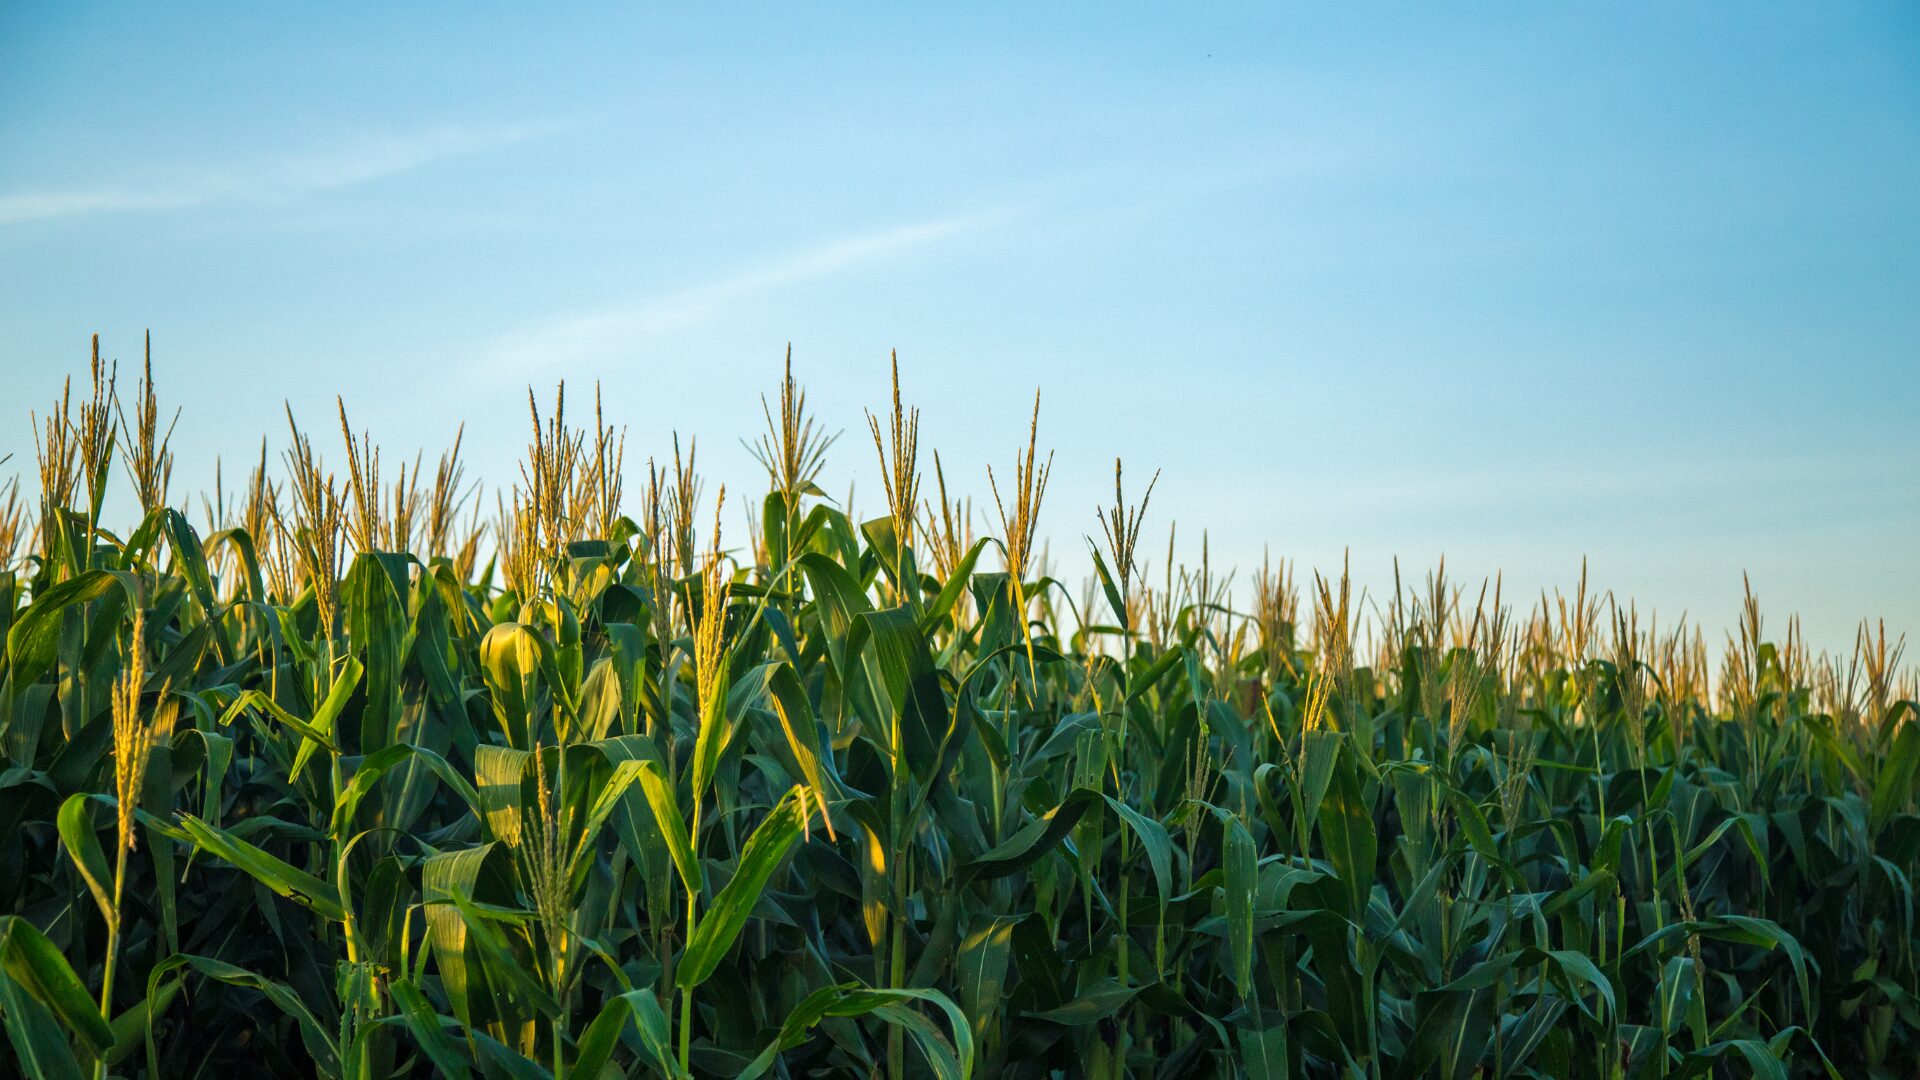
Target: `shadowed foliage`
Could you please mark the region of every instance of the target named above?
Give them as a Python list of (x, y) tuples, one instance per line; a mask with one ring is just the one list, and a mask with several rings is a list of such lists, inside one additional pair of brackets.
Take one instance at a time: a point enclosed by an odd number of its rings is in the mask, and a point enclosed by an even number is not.
[[(484, 529), (455, 444), (423, 490), (419, 460), (383, 488), (375, 443), (340, 408), (345, 473), (295, 424), (276, 481), (265, 450), (241, 500), (216, 491), (199, 526), (168, 500), (170, 459), (149, 367), (128, 413), (96, 357), (90, 398), (67, 395), (36, 426), (44, 497), (34, 506), (11, 487), (0, 520), (0, 1020), (0, 1075), (613, 1077), (618, 1076), (1909, 1077), (1920, 1073), (1912, 877), (1920, 863), (1920, 726), (1896, 642), (1866, 632), (1850, 661), (1811, 657), (1794, 629), (1772, 642), (1751, 597), (1716, 669), (1697, 630), (1645, 626), (1629, 606), (1579, 588), (1515, 616), (1494, 584), (1460, 588), (1441, 570), (1362, 617), (1345, 575), (1315, 582), (1305, 622), (1290, 565), (1264, 565), (1246, 611), (1212, 566), (1149, 565), (1138, 546), (1147, 496), (1096, 512), (1095, 580), (1079, 593), (1052, 579), (1038, 541), (1048, 470), (1036, 414), (1012, 472), (992, 488), (1004, 536), (974, 540), (970, 503), (920, 499), (916, 413), (894, 396), (870, 427), (887, 482), (887, 516), (853, 521), (816, 486), (832, 444), (787, 368), (757, 444), (772, 490), (751, 507), (755, 535), (725, 549), (689, 453), (646, 473), (638, 509), (621, 508), (624, 431), (537, 409), (522, 478)], [(142, 517), (115, 531), (99, 519), (117, 437)]]

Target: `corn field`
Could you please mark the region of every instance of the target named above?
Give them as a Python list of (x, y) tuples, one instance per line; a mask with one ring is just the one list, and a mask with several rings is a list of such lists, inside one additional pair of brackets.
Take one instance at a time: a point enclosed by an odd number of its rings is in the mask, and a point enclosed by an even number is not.
[[(278, 416), (243, 489), (192, 505), (171, 490), (170, 423), (150, 371), (125, 393), (96, 347), (91, 372), (35, 420), (38, 489), (0, 488), (0, 747), (0, 1010), (8, 1042), (0, 1073), (29, 1076), (616, 1077), (1912, 1077), (1920, 1074), (1913, 880), (1920, 863), (1920, 723), (1898, 642), (1865, 628), (1851, 657), (1812, 656), (1795, 629), (1771, 639), (1750, 596), (1722, 650), (1690, 626), (1657, 627), (1586, 585), (1522, 604), (1439, 571), (1364, 606), (1343, 572), (1300, 582), (1279, 562), (1243, 583), (1152, 549), (1151, 487), (1116, 464), (1112, 507), (1050, 507), (1040, 427), (988, 478), (984, 515), (920, 460), (917, 415), (894, 388), (851, 451), (813, 417), (788, 365), (753, 444), (769, 482), (757, 500), (704, 486), (691, 445), (631, 470), (622, 428), (534, 398), (522, 472), (485, 510), (455, 442), (435, 466), (389, 463), (339, 408), (340, 442)], [(887, 514), (858, 522), (821, 491), (830, 453), (878, 455)], [(1053, 579), (1042, 545), (1042, 507), (1058, 532), (1083, 533), (1096, 575), (1084, 589)], [(137, 497), (137, 521), (101, 521), (113, 485)]]

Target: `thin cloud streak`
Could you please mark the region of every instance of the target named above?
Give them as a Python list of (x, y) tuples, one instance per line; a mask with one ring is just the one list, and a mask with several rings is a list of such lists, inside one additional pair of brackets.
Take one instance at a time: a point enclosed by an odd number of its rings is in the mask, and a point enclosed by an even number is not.
[(1686, 460), (1642, 460), (1598, 465), (1575, 458), (1527, 464), (1394, 467), (1390, 470), (1380, 464), (1330, 466), (1306, 481), (1296, 493), (1317, 511), (1427, 513), (1439, 510), (1464, 514), (1497, 511), (1514, 514), (1520, 508), (1614, 514), (1623, 506), (1699, 507), (1718, 497), (1737, 499), (1740, 493), (1768, 488), (1818, 495), (1835, 502), (1852, 496), (1856, 489), (1832, 483), (1834, 477), (1850, 477), (1882, 503), (1889, 498), (1879, 490), (1898, 490), (1898, 481), (1911, 464), (1884, 454), (1827, 454), (1818, 456), (1702, 457)]
[(642, 338), (709, 320), (747, 298), (822, 279), (911, 251), (924, 248), (1005, 220), (1014, 211), (1002, 209), (976, 214), (950, 217), (851, 236), (808, 248), (719, 280), (562, 317), (505, 337), (492, 349), (485, 368), (496, 373), (517, 373), (604, 354)]
[(446, 126), (393, 135), (367, 138), (323, 152), (285, 157), (272, 161), (232, 167), (169, 182), (161, 181), (135, 188), (118, 187), (68, 191), (48, 190), (0, 194), (0, 225), (107, 214), (180, 210), (221, 204), (282, 202), (404, 173), (441, 160), (498, 149), (559, 130), (559, 125), (522, 124), (487, 127)]

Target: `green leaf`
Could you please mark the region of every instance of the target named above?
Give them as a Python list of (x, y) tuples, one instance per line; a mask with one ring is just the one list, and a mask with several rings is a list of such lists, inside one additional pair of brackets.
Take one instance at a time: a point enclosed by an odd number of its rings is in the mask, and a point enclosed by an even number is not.
[(674, 793), (656, 762), (641, 762), (638, 781), (684, 888), (690, 893), (698, 895), (704, 892), (705, 880), (702, 866), (695, 857), (688, 828), (678, 806)]
[(708, 701), (702, 702), (689, 776), (691, 796), (696, 802), (703, 798), (711, 784), (723, 753), (732, 740), (733, 728), (728, 712), (728, 689), (731, 685), (731, 653), (723, 653), (718, 665), (716, 685), (720, 688)]
[(998, 1013), (1008, 965), (1013, 928), (1020, 920), (1009, 917), (990, 919), (965, 937), (954, 961), (962, 1008), (971, 1021), (971, 1029), (976, 1039), (984, 1039)]
[(76, 794), (69, 797), (62, 805), (58, 815), (58, 830), (69, 855), (85, 881), (103, 918), (111, 923), (115, 918), (112, 896), (112, 873), (97, 838), (89, 809), (89, 795)]
[(1122, 985), (1116, 979), (1105, 978), (1078, 992), (1071, 1001), (1058, 1007), (1031, 1014), (1030, 1018), (1070, 1027), (1084, 1027), (1114, 1017), (1145, 988)]
[[(828, 1017), (855, 1017), (874, 1015), (886, 1022), (903, 1027), (921, 1049), (936, 1077), (946, 1080), (965, 1080), (972, 1075), (974, 1044), (965, 1016), (946, 996), (930, 989), (867, 989), (849, 984), (822, 988), (801, 1001), (787, 1017), (773, 1042), (737, 1074), (740, 1080), (752, 1080), (770, 1071), (781, 1052), (800, 1044), (809, 1030)], [(932, 1004), (946, 1014), (954, 1037), (949, 1041), (909, 1004), (917, 1002)]]
[(329, 689), (328, 694), (314, 714), (311, 723), (315, 729), (331, 733), (334, 729), (338, 718), (351, 698), (364, 672), (364, 668), (357, 658), (348, 657), (340, 661), (340, 669)]
[(58, 652), (62, 613), (69, 607), (98, 599), (117, 585), (125, 587), (120, 577), (111, 572), (95, 569), (53, 586), (37, 597), (12, 624), (7, 633), (7, 650), (10, 677), (14, 687), (23, 687), (35, 682), (54, 665)]
[(1302, 763), (1299, 798), (1301, 802), (1298, 812), (1309, 828), (1316, 825), (1325, 797), (1331, 786), (1345, 736), (1340, 731), (1321, 729), (1302, 733)]
[(176, 970), (190, 968), (202, 975), (227, 984), (257, 990), (286, 1015), (295, 1021), (301, 1034), (303, 1044), (323, 1075), (338, 1075), (338, 1047), (297, 995), (287, 986), (230, 963), (197, 955), (177, 954), (157, 965), (151, 979), (159, 979)]
[(1662, 1031), (1670, 1037), (1678, 1034), (1691, 1014), (1697, 983), (1693, 959), (1685, 956), (1677, 956), (1668, 961), (1663, 969), (1658, 991), (1658, 1017)]
[(1461, 832), (1475, 852), (1492, 866), (1505, 868), (1506, 862), (1502, 859), (1495, 843), (1491, 829), (1480, 807), (1470, 798), (1450, 784), (1446, 789), (1446, 795), (1455, 812)]
[(846, 650), (852, 635), (853, 620), (858, 614), (871, 611), (873, 607), (858, 584), (844, 568), (823, 553), (815, 551), (803, 554), (797, 561), (813, 592), (824, 629), (828, 655), (834, 669), (841, 673), (842, 679), (848, 678)]
[(454, 895), (473, 895), (485, 879), (491, 863), (507, 863), (504, 846), (493, 842), (430, 855), (422, 863), (420, 876), (428, 940), (444, 993), (454, 1013), (468, 1029), (505, 1018), (492, 997), (480, 952), (458, 908), (450, 901)]
[[(643, 909), (663, 922), (675, 908), (670, 896), (679, 872), (670, 855), (668, 843), (645, 794), (644, 784), (638, 783), (627, 791), (614, 821), (622, 850), (633, 862), (643, 884), (641, 898)], [(598, 741), (590, 745), (615, 766), (624, 761), (648, 762), (657, 770), (662, 769), (663, 756), (651, 738), (644, 735), (624, 735)], [(667, 806), (672, 806), (671, 792), (665, 792)]]
[(345, 921), (346, 913), (334, 886), (299, 869), (221, 829), (216, 828), (191, 815), (181, 815), (180, 826), (196, 846), (227, 861), (262, 883), (274, 892), (304, 906), (333, 921)]
[(1186, 647), (1176, 643), (1171, 645), (1149, 665), (1129, 679), (1125, 700), (1130, 703), (1147, 692), (1185, 659)]
[(206, 621), (213, 629), (220, 656), (224, 662), (233, 656), (233, 645), (221, 617), (222, 609), (217, 603), (202, 544), (192, 526), (177, 509), (167, 508), (162, 513), (163, 524), (177, 567), (186, 579)]
[(1245, 1000), (1253, 993), (1254, 900), (1258, 874), (1258, 857), (1253, 838), (1238, 818), (1230, 819), (1225, 828), (1224, 875), (1229, 949), (1232, 965), (1231, 971), (1238, 994)]
[(1671, 1075), (1684, 1080), (1697, 1076), (1708, 1076), (1716, 1074), (1730, 1053), (1738, 1053), (1745, 1061), (1750, 1075), (1756, 1080), (1788, 1080), (1789, 1074), (1785, 1062), (1766, 1042), (1756, 1039), (1734, 1039), (1714, 1043), (1686, 1054), (1681, 1068)]
[(181, 989), (182, 982), (179, 978), (157, 980), (149, 989), (147, 996), (112, 1019), (110, 1025), (114, 1035), (114, 1043), (104, 1058), (109, 1066), (117, 1065), (143, 1046), (156, 1017), (165, 1012)]
[(1870, 807), (1869, 826), (1871, 833), (1877, 837), (1889, 819), (1913, 798), (1917, 774), (1920, 770), (1920, 719), (1909, 718), (1908, 722), (1901, 726), (1875, 780)]
[(523, 813), (523, 780), (532, 763), (532, 752), (489, 744), (476, 747), (474, 754), (475, 788), (489, 833), (497, 840), (516, 842), (521, 833)]
[(1334, 770), (1334, 782), (1319, 821), (1322, 843), (1336, 874), (1348, 890), (1350, 898), (1349, 916), (1357, 922), (1363, 917), (1370, 896), (1376, 868), (1377, 836), (1370, 808), (1366, 805), (1357, 768), (1349, 755), (1343, 755), (1340, 766)]
[(600, 786), (579, 826), (579, 834), (573, 841), (574, 847), (568, 866), (568, 878), (576, 889), (581, 884), (592, 860), (598, 855), (597, 839), (601, 829), (648, 763), (637, 761), (625, 761), (617, 764), (612, 773)]
[(24, 1075), (46, 1080), (83, 1080), (82, 1067), (52, 1011), (30, 994), (4, 972), (0, 970), (0, 1019), (5, 1025), (16, 1055), (16, 1063)]
[(742, 851), (735, 874), (721, 890), (710, 909), (701, 918), (686, 947), (676, 975), (676, 984), (683, 989), (694, 989), (711, 976), (744, 927), (767, 882), (804, 831), (806, 813), (791, 789), (753, 832)]
[(944, 737), (951, 726), (951, 715), (927, 643), (910, 608), (904, 606), (864, 613), (858, 617), (867, 627), (871, 649), (864, 654), (874, 695), (888, 703), (897, 722), (900, 745), (891, 745), (892, 732), (887, 732), (888, 751), (924, 784), (941, 771)]
[(1568, 889), (1556, 894), (1542, 905), (1542, 914), (1549, 918), (1555, 917), (1584, 898), (1598, 891), (1613, 889), (1617, 883), (1613, 873), (1605, 870), (1596, 870), (1587, 874)]
[(1793, 970), (1803, 1004), (1812, 1001), (1808, 972), (1810, 961), (1798, 939), (1772, 921), (1755, 917), (1730, 915), (1669, 925), (1648, 935), (1624, 953), (1630, 957), (1646, 951), (1664, 952), (1663, 945), (1678, 943), (1693, 933), (1709, 938), (1754, 946), (1769, 950), (1777, 948), (1785, 953)]
[[(1486, 986), (1450, 987), (1416, 993), (1413, 1009), (1418, 1017), (1406, 1051), (1393, 1075), (1400, 1080), (1426, 1075), (1437, 1065), (1437, 1075), (1445, 1080), (1466, 1080), (1474, 1075), (1493, 1024), (1494, 992)], [(1476, 966), (1496, 971), (1486, 981), (1497, 979), (1511, 965), (1498, 961)]]
[(927, 1000), (939, 1000), (948, 1011), (956, 1038), (950, 1042), (934, 1024), (919, 1012), (903, 1004), (893, 1003), (882, 1004), (872, 1010), (873, 1015), (894, 1026), (904, 1028), (921, 1051), (937, 1080), (964, 1080), (971, 1077), (972, 1063), (971, 1036), (958, 1013), (933, 991), (926, 991)]
[(1006, 840), (965, 865), (961, 872), (961, 880), (991, 879), (1016, 873), (1030, 866), (1050, 852), (1069, 834), (1089, 807), (1104, 797), (1102, 793), (1092, 789), (1083, 788), (1075, 790), (1058, 806), (1026, 824)]
[(1769, 876), (1769, 864), (1759, 846), (1758, 839), (1749, 820), (1743, 815), (1731, 815), (1720, 822), (1706, 837), (1683, 854), (1678, 865), (1682, 871), (1691, 866), (1731, 829), (1737, 828), (1757, 864), (1763, 881)]
[(517, 623), (502, 623), (491, 628), (482, 640), (479, 649), (479, 659), (494, 716), (510, 747), (524, 751), (533, 745), (533, 727), (544, 670), (552, 666), (547, 641), (536, 629)]
[[(829, 786), (828, 758), (823, 750), (813, 712), (804, 688), (791, 664), (782, 663), (765, 668), (764, 688), (779, 722), (788, 747), (818, 804), (825, 808), (837, 792), (837, 785)], [(831, 821), (825, 820), (830, 838), (834, 836)]]
[(928, 604), (921, 620), (922, 633), (931, 635), (942, 619), (946, 617), (965, 591), (975, 565), (980, 555), (989, 544), (998, 542), (991, 538), (982, 538), (975, 542), (956, 565), (952, 573), (932, 602)]
[[(322, 730), (288, 712), (261, 691), (251, 689), (233, 702), (221, 719), (222, 725), (229, 724), (249, 707), (257, 707), (265, 711), (270, 717), (310, 742), (337, 754), (340, 750), (333, 740), (331, 732)], [(289, 780), (297, 780), (312, 752), (307, 746), (303, 745), (290, 772)]]
[(446, 759), (424, 747), (403, 743), (389, 746), (365, 757), (355, 771), (350, 782), (335, 801), (330, 830), (337, 838), (346, 835), (359, 804), (377, 782), (396, 766), (405, 761), (414, 760), (426, 765), (429, 771), (465, 802), (477, 818), (484, 818), (484, 811), (478, 791)]
[(390, 991), (404, 1023), (438, 1073), (443, 1076), (464, 1080), (471, 1075), (466, 1057), (462, 1054), (453, 1040), (449, 1039), (444, 1029), (449, 1022), (436, 1012), (421, 990), (411, 980), (395, 980), (390, 985)]
[(204, 796), (202, 816), (213, 824), (220, 825), (222, 806), (222, 791), (224, 779), (233, 759), (233, 740), (228, 736), (212, 731), (194, 729), (186, 734), (201, 741), (206, 763), (203, 785)]
[(244, 528), (236, 527), (211, 533), (203, 545), (203, 551), (215, 550), (224, 544), (233, 547), (246, 573), (247, 590), (246, 597), (256, 603), (264, 601), (266, 591), (254, 537)]
[(1118, 624), (1124, 630), (1130, 630), (1130, 616), (1123, 598), (1097, 546), (1089, 538), (1089, 548), (1103, 593)]
[(342, 663), (340, 673), (336, 676), (327, 696), (310, 721), (301, 721), (260, 690), (250, 690), (234, 701), (221, 720), (222, 725), (229, 723), (245, 708), (256, 707), (263, 709), (274, 719), (302, 736), (304, 740), (296, 753), (289, 779), (297, 781), (306, 765), (318, 748), (325, 748), (336, 754), (340, 752), (333, 739), (334, 728), (339, 715), (348, 702), (361, 676), (362, 668), (358, 660), (348, 656)]
[(1565, 979), (1581, 1008), (1585, 1010), (1584, 999), (1579, 996), (1577, 983), (1595, 990), (1606, 1005), (1606, 1017), (1618, 1019), (1618, 1007), (1612, 982), (1606, 977), (1586, 954), (1570, 950), (1545, 950), (1544, 954), (1548, 961)]
[(1162, 911), (1172, 896), (1172, 843), (1165, 827), (1159, 822), (1147, 817), (1113, 797), (1102, 795), (1106, 802), (1124, 824), (1134, 832), (1147, 855)]
[(408, 592), (412, 557), (403, 553), (363, 552), (356, 555), (340, 587), (340, 601), (350, 647), (366, 668), (364, 703), (359, 719), (359, 744), (363, 752), (374, 752), (395, 743), (401, 719), (400, 683), (411, 645), (404, 595)]
[(1289, 1080), (1291, 1073), (1288, 1062), (1288, 1041), (1286, 1024), (1279, 1024), (1261, 1029), (1240, 1028), (1241, 1063), (1250, 1080)]
[(468, 931), (468, 943), (472, 945), (495, 992), (504, 996), (510, 1012), (529, 1008), (547, 1018), (559, 1014), (559, 1006), (537, 975), (523, 966), (506, 937), (489, 913), (482, 910), (465, 892), (453, 891), (447, 896)]
[(0, 915), (0, 971), (45, 1008), (95, 1057), (102, 1055), (113, 1045), (113, 1032), (90, 994), (57, 948), (46, 936), (24, 918)]
[(680, 1067), (671, 1044), (666, 1018), (651, 990), (636, 990), (613, 996), (579, 1039), (577, 1056), (570, 1070), (573, 1076), (598, 1077), (610, 1059), (629, 1018), (633, 1020), (644, 1060), (656, 1070), (676, 1080), (690, 1075)]

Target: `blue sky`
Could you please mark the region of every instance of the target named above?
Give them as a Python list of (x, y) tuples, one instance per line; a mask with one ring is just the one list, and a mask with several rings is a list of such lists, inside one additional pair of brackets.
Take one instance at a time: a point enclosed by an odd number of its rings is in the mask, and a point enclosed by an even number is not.
[(744, 449), (788, 342), (814, 407), (845, 436), (829, 458), (829, 488), (876, 512), (881, 497), (861, 409), (883, 404), (889, 348), (953, 486), (985, 496), (985, 465), (1011, 462), (1035, 387), (1043, 390), (1041, 441), (1059, 454), (1041, 525), (1071, 575), (1118, 453), (1140, 477), (1162, 467), (1144, 543), (1157, 565), (1173, 518), (1189, 560), (1205, 527), (1216, 563), (1257, 564), (1262, 548), (1326, 570), (1350, 547), (1357, 577), (1378, 590), (1397, 556), (1416, 575), (1442, 554), (1463, 579), (1505, 570), (1509, 597), (1571, 583), (1586, 555), (1595, 583), (1720, 632), (1736, 613), (1744, 569), (1775, 621), (1797, 610), (1816, 644), (1845, 646), (1862, 615), (1920, 631), (1920, 439), (1920, 8), (1822, 3), (1802, 5), (1107, 7), (797, 5), (717, 8), (335, 5), (310, 10), (10, 4), (0, 9), (0, 449), (31, 475), (29, 412), (83, 367), (90, 332), (125, 362), (151, 327), (163, 399), (183, 402), (175, 489), (206, 487), (221, 454), (233, 481), (264, 433), (281, 443), (280, 403), (326, 429), (335, 391), (393, 457), (439, 448), (465, 419), (472, 466), (491, 482), (510, 479), (525, 436), (524, 388), (599, 383), (638, 463), (691, 434), (714, 481), (760, 490)]

